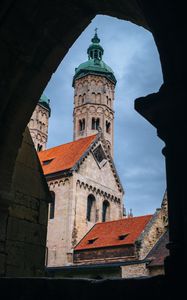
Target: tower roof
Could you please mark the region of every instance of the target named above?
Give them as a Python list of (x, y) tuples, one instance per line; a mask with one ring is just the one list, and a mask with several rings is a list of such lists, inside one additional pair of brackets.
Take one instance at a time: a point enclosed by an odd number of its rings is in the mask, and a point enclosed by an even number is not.
[(50, 113), (51, 111), (50, 106), (49, 102), (50, 104), (50, 101), (45, 94), (42, 94), (39, 100), (39, 104), (40, 104), (49, 110)]
[(110, 80), (115, 84), (116, 84), (116, 79), (114, 75), (113, 70), (102, 60), (102, 56), (104, 52), (104, 50), (100, 44), (100, 40), (97, 34), (97, 29), (95, 29), (95, 34), (91, 41), (92, 41), (92, 44), (87, 48), (88, 60), (85, 62), (80, 64), (75, 70), (75, 74), (73, 78), (73, 84), (72, 84), (74, 87), (75, 80), (89, 74), (99, 75), (107, 77)]

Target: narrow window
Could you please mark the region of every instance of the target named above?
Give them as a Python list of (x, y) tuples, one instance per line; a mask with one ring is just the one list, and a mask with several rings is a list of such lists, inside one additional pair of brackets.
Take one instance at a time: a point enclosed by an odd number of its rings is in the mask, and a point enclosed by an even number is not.
[(97, 50), (94, 50), (94, 59), (97, 59), (98, 57), (98, 55)]
[(79, 131), (82, 131), (82, 120), (79, 120)]
[(110, 134), (111, 128), (111, 123), (107, 121), (106, 122), (106, 132)]
[(85, 130), (85, 119), (83, 119), (82, 122), (82, 130)]
[(108, 96), (106, 96), (107, 104), (108, 106)]
[(90, 194), (87, 199), (87, 221), (94, 222), (95, 222), (96, 218), (96, 211), (95, 207), (96, 205), (96, 201), (95, 197), (91, 194)]
[(109, 207), (110, 205), (108, 201), (106, 199), (103, 203), (102, 218), (102, 222), (108, 221), (109, 219)]
[(92, 100), (95, 104), (96, 100), (96, 95), (93, 91), (92, 96)]
[(96, 127), (97, 131), (100, 125), (100, 119), (98, 117), (96, 120)]
[(55, 194), (52, 190), (50, 193), (51, 193), (51, 198), (50, 207), (50, 211), (49, 215), (50, 219), (54, 219), (55, 209)]
[(92, 128), (91, 126), (92, 130), (94, 130), (96, 129), (96, 123), (95, 118), (92, 118)]
[(82, 104), (84, 104), (86, 99), (86, 94), (84, 93), (82, 100)]
[(38, 152), (42, 151), (42, 145), (40, 144), (37, 145), (37, 150)]

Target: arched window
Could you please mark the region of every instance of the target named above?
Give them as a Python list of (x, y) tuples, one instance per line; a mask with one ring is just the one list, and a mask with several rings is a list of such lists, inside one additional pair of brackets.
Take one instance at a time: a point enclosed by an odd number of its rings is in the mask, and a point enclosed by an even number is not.
[(93, 91), (92, 96), (92, 100), (95, 104), (96, 100), (96, 95)]
[(107, 104), (108, 106), (108, 96), (106, 96)]
[(79, 131), (82, 131), (82, 120), (79, 120)]
[(97, 130), (100, 125), (100, 119), (98, 117), (96, 120), (96, 128)]
[(85, 130), (85, 119), (81, 119), (83, 120), (79, 120), (79, 131), (81, 132)]
[(98, 130), (98, 128), (100, 125), (100, 120), (101, 119), (97, 118), (98, 119), (92, 118), (92, 128), (91, 126), (92, 130)]
[(102, 222), (108, 221), (110, 217), (110, 205), (108, 201), (106, 200), (105, 199), (103, 203), (102, 214)]
[(92, 130), (94, 130), (96, 129), (96, 122), (95, 118), (92, 118), (92, 128), (91, 126)]
[(94, 50), (94, 58), (97, 59), (98, 57), (98, 51), (96, 50)]
[(42, 145), (40, 144), (37, 145), (37, 150), (38, 152), (42, 151)]
[(82, 99), (82, 104), (84, 104), (86, 99), (86, 94), (84, 92)]
[(49, 213), (49, 217), (50, 219), (54, 219), (55, 209), (55, 193), (52, 191), (50, 191), (51, 195), (50, 209)]
[(85, 119), (83, 119), (82, 122), (82, 130), (85, 130)]
[(87, 221), (94, 222), (96, 221), (96, 201), (95, 197), (91, 194), (90, 194), (87, 199)]
[(106, 132), (110, 134), (111, 130), (111, 123), (107, 121), (106, 122)]

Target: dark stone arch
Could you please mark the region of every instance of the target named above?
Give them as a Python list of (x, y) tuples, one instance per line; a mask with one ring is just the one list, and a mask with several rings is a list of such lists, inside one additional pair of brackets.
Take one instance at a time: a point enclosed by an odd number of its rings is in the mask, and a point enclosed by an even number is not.
[[(26, 5), (21, 1), (14, 2), (10, 1), (4, 2), (1, 6), (1, 20), (0, 45), (1, 49), (0, 68), (2, 72), (0, 80), (1, 84), (1, 94), (2, 104), (0, 108), (0, 134), (1, 138), (0, 157), (0, 201), (8, 206), (13, 175), (16, 159), (23, 137), (23, 133), (42, 92), (64, 56), (72, 44), (96, 14), (105, 14), (133, 22), (151, 30), (159, 51), (163, 71), (164, 83), (159, 92), (144, 98), (144, 103), (136, 101), (136, 109), (156, 127), (159, 135), (166, 143), (167, 149), (166, 156), (168, 192), (170, 223), (170, 232), (172, 243), (171, 250), (175, 256), (185, 244), (184, 250), (187, 244), (184, 234), (185, 230), (180, 230), (186, 226), (185, 216), (180, 214), (186, 207), (184, 196), (185, 178), (184, 162), (182, 158), (186, 158), (184, 151), (184, 139), (179, 138), (185, 136), (185, 123), (184, 109), (186, 102), (186, 85), (187, 49), (185, 40), (186, 30), (185, 3), (179, 3), (175, 1), (135, 1), (125, 0), (118, 4), (115, 0), (107, 1), (79, 1), (76, 5), (75, 1), (53, 1), (53, 6), (49, 0), (45, 0), (45, 10), (42, 3), (31, 0)], [(183, 257), (186, 263), (185, 251), (178, 254)], [(173, 163), (177, 157), (177, 164)]]

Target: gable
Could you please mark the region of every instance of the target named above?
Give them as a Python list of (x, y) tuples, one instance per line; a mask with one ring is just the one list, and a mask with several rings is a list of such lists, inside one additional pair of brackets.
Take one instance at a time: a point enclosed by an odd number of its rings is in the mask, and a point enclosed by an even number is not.
[(115, 170), (113, 167), (113, 162), (111, 162), (111, 156), (110, 159), (104, 149), (102, 141), (101, 140), (96, 143), (98, 144), (93, 146), (89, 153), (84, 160), (79, 166), (77, 170), (78, 174), (85, 178), (93, 181), (116, 192), (123, 192), (122, 186), (121, 185), (119, 181)]
[(92, 135), (69, 143), (60, 145), (37, 153), (40, 160), (43, 169), (44, 175), (54, 174), (55, 173), (59, 172), (63, 172), (67, 170), (70, 170), (81, 158), (96, 138), (96, 135)]

